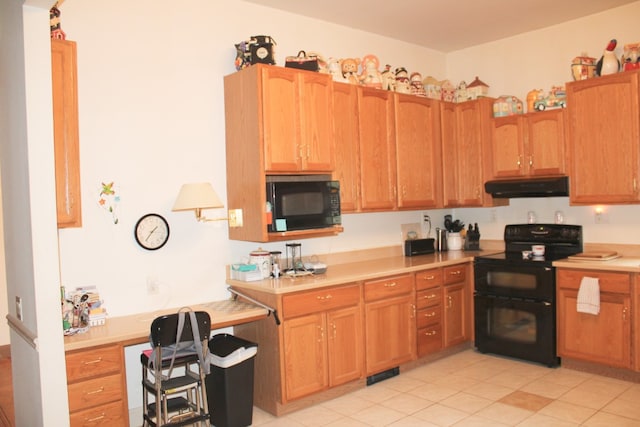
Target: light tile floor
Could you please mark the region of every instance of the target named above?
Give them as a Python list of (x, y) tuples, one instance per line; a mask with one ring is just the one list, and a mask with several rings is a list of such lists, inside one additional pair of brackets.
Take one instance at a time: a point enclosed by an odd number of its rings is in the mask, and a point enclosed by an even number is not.
[(473, 350), (469, 350), (403, 373), (397, 376), (341, 397), (280, 417), (275, 417), (259, 409), (254, 408), (253, 425), (262, 427), (373, 426), (391, 426), (396, 427), (413, 426), (498, 427), (503, 426), (544, 427), (594, 426), (611, 427), (640, 426), (640, 384), (613, 379), (563, 368), (548, 368), (544, 366), (497, 356), (480, 354)]

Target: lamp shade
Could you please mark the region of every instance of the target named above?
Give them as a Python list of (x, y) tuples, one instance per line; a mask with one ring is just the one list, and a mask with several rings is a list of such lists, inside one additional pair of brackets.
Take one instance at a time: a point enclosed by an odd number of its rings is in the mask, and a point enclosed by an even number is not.
[(210, 183), (205, 182), (203, 183), (197, 183), (183, 184), (172, 209), (174, 211), (202, 209), (220, 208), (224, 207), (218, 196)]

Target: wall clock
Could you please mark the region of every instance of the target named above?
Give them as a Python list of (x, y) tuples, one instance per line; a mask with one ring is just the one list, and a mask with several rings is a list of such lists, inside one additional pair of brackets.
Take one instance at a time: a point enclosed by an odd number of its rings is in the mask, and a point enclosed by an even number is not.
[(165, 218), (158, 214), (152, 213), (142, 216), (136, 223), (134, 231), (134, 235), (137, 243), (143, 248), (149, 250), (157, 250), (164, 246), (168, 240), (170, 232), (169, 226)]

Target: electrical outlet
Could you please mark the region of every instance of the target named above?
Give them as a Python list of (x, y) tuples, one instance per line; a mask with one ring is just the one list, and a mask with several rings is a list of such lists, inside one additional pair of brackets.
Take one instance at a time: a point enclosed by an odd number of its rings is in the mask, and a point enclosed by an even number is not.
[(243, 216), (242, 209), (231, 209), (228, 211), (229, 225), (231, 227), (242, 227), (243, 225)]
[(22, 298), (18, 296), (15, 297), (16, 311), (16, 316), (21, 322), (23, 319), (23, 313)]
[(150, 295), (155, 295), (159, 293), (159, 288), (160, 286), (158, 281), (156, 277), (149, 276), (147, 279), (147, 294)]
[(426, 211), (422, 213), (421, 226), (421, 233), (423, 238), (429, 238), (431, 233), (431, 221), (430, 217)]

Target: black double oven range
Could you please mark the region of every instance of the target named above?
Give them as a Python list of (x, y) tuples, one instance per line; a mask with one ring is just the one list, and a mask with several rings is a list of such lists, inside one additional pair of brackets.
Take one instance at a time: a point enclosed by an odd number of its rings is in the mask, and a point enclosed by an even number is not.
[[(544, 364), (550, 367), (557, 366), (560, 362), (556, 352), (556, 296), (555, 269), (551, 262), (583, 251), (582, 227), (575, 225), (553, 224), (519, 224), (506, 226), (504, 233), (505, 252), (492, 255), (476, 257), (474, 265), (475, 290), (474, 294), (475, 324), (475, 344), (479, 352), (498, 354)], [(522, 252), (531, 250), (532, 245), (545, 245), (545, 256), (523, 258)]]

